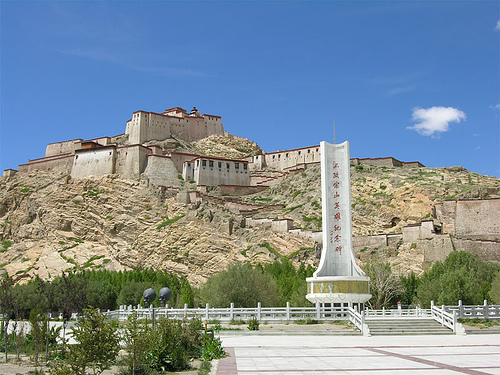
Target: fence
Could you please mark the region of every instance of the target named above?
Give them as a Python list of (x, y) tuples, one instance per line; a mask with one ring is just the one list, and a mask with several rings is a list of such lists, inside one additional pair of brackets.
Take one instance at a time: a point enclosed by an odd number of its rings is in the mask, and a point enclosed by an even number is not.
[(339, 321), (337, 320), (349, 321), (355, 325), (362, 333), (364, 329), (364, 316), (351, 308), (345, 307), (324, 307), (319, 304), (313, 307), (291, 307), (289, 302), (285, 307), (262, 307), (259, 302), (257, 308), (235, 308), (233, 303), (230, 308), (211, 308), (208, 304), (203, 308), (188, 308), (186, 304), (183, 309), (161, 308), (141, 308), (133, 309), (132, 306), (127, 307), (121, 306), (119, 310), (110, 311), (106, 313), (109, 319), (117, 319), (121, 321), (125, 320), (134, 313), (137, 313), (139, 318), (148, 319), (157, 319), (162, 317), (173, 319), (189, 319), (196, 318), (207, 322), (216, 321), (223, 323), (229, 323), (233, 321), (247, 321), (255, 318), (260, 321), (266, 322), (282, 323), (305, 320), (330, 321)]
[(493, 319), (500, 319), (500, 305), (488, 305), (487, 301), (485, 300), (483, 305), (468, 305), (464, 306), (460, 300), (457, 306), (444, 306), (444, 308), (447, 312), (451, 312), (455, 311), (458, 318), (466, 318)]
[(485, 300), (485, 305), (464, 306), (460, 300), (457, 306), (436, 306), (431, 302), (431, 309), (423, 309), (418, 307), (405, 309), (400, 306), (396, 309), (384, 309), (378, 310), (366, 309), (360, 313), (349, 307), (325, 307), (318, 304), (313, 307), (291, 307), (289, 302), (285, 307), (262, 307), (260, 303), (254, 308), (235, 308), (233, 303), (230, 308), (211, 308), (208, 304), (203, 308), (188, 308), (186, 304), (183, 309), (163, 308), (136, 308), (121, 306), (119, 310), (110, 311), (106, 313), (109, 319), (116, 319), (123, 321), (135, 312), (139, 318), (153, 320), (163, 317), (173, 319), (189, 319), (196, 318), (207, 322), (216, 321), (223, 323), (229, 323), (233, 321), (248, 321), (254, 318), (262, 322), (283, 323), (304, 320), (316, 320), (320, 322), (340, 320), (349, 321), (364, 334), (370, 334), (365, 321), (372, 319), (409, 318), (413, 317), (433, 319), (460, 335), (464, 332), (461, 324), (457, 322), (458, 318), (500, 319), (500, 305), (488, 305)]

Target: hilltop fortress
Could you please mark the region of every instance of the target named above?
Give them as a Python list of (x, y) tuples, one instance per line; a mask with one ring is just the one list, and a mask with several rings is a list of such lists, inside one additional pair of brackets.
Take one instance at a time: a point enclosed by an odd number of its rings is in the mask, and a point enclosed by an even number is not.
[[(126, 133), (112, 137), (103, 137), (87, 140), (78, 139), (48, 144), (43, 158), (29, 160), (27, 164), (20, 165), (17, 171), (12, 169), (4, 171), (4, 176), (37, 170), (54, 170), (70, 174), (73, 180), (92, 176), (97, 177), (112, 174), (117, 174), (125, 178), (138, 180), (142, 178), (156, 186), (179, 187), (183, 181), (190, 181), (200, 187), (207, 186), (234, 186), (239, 187), (262, 186), (270, 178), (258, 172), (264, 170), (286, 172), (305, 168), (309, 164), (320, 163), (319, 145), (269, 153), (264, 152), (241, 159), (213, 157), (173, 150), (169, 147), (168, 140), (193, 142), (212, 136), (229, 137), (235, 139), (242, 139), (225, 132), (220, 116), (205, 114), (201, 115), (195, 107), (189, 113), (181, 107), (174, 107), (159, 113), (140, 111), (134, 112), (131, 119), (126, 122)], [(418, 162), (406, 163), (389, 157), (372, 159), (351, 159), (352, 164), (370, 164), (388, 166), (409, 166), (424, 167)]]

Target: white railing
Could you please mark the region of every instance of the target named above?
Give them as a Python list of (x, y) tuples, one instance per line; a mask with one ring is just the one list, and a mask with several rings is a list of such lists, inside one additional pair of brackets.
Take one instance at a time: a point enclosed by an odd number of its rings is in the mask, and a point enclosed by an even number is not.
[(457, 322), (457, 315), (455, 311), (447, 312), (444, 305), (440, 308), (434, 305), (434, 301), (431, 301), (431, 308), (432, 318), (442, 324), (442, 325), (447, 327), (457, 334), (464, 334), (464, 329), (462, 325)]
[(417, 317), (428, 318), (432, 317), (430, 309), (423, 309), (418, 307), (408, 309), (404, 309), (400, 307), (396, 309), (385, 309), (385, 308), (378, 310), (369, 309), (365, 309), (365, 317), (369, 319), (383, 318), (412, 317)]
[(352, 308), (344, 307), (323, 307), (318, 304), (313, 307), (291, 307), (289, 302), (285, 307), (262, 307), (260, 303), (254, 308), (235, 308), (233, 304), (228, 308), (212, 308), (208, 304), (203, 308), (188, 308), (186, 304), (183, 309), (175, 309), (167, 307), (163, 308), (135, 308), (122, 306), (119, 310), (110, 311), (105, 313), (109, 319), (116, 319), (124, 322), (130, 316), (135, 313), (137, 314), (139, 319), (148, 319), (150, 320), (162, 318), (177, 319), (189, 319), (196, 318), (206, 322), (217, 321), (221, 323), (229, 323), (232, 321), (248, 321), (255, 318), (261, 322), (265, 322), (284, 323), (293, 321), (308, 320), (316, 320), (321, 322), (330, 321), (350, 321), (362, 332), (364, 332), (364, 316)]
[(458, 318), (466, 319), (470, 318), (471, 319), (475, 318), (484, 319), (500, 319), (500, 305), (488, 305), (487, 301), (485, 300), (483, 305), (463, 305), (461, 300), (459, 301), (458, 306), (445, 306), (445, 310), (448, 312), (456, 311)]

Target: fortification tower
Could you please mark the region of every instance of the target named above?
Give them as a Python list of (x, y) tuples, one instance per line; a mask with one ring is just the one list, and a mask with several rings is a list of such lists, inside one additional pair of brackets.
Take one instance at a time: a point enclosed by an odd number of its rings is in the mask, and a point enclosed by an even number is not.
[(321, 161), (323, 246), (320, 263), (312, 278), (307, 278), (308, 290), (307, 299), (314, 303), (329, 304), (325, 306), (344, 307), (353, 307), (359, 310), (363, 309), (363, 304), (371, 298), (369, 290), (369, 278), (357, 265), (352, 245), (351, 189), (350, 176), (349, 144), (347, 141), (341, 144), (330, 144), (323, 141), (320, 145)]

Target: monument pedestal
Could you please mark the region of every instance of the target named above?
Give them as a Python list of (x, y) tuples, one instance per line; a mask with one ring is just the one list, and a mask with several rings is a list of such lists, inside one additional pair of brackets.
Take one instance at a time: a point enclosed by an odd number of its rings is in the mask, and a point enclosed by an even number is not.
[(322, 277), (315, 277), (307, 278), (308, 293), (305, 297), (314, 304), (318, 303), (333, 307), (358, 307), (357, 310), (362, 310), (362, 305), (372, 297), (369, 291), (369, 278), (365, 276), (326, 276)]

